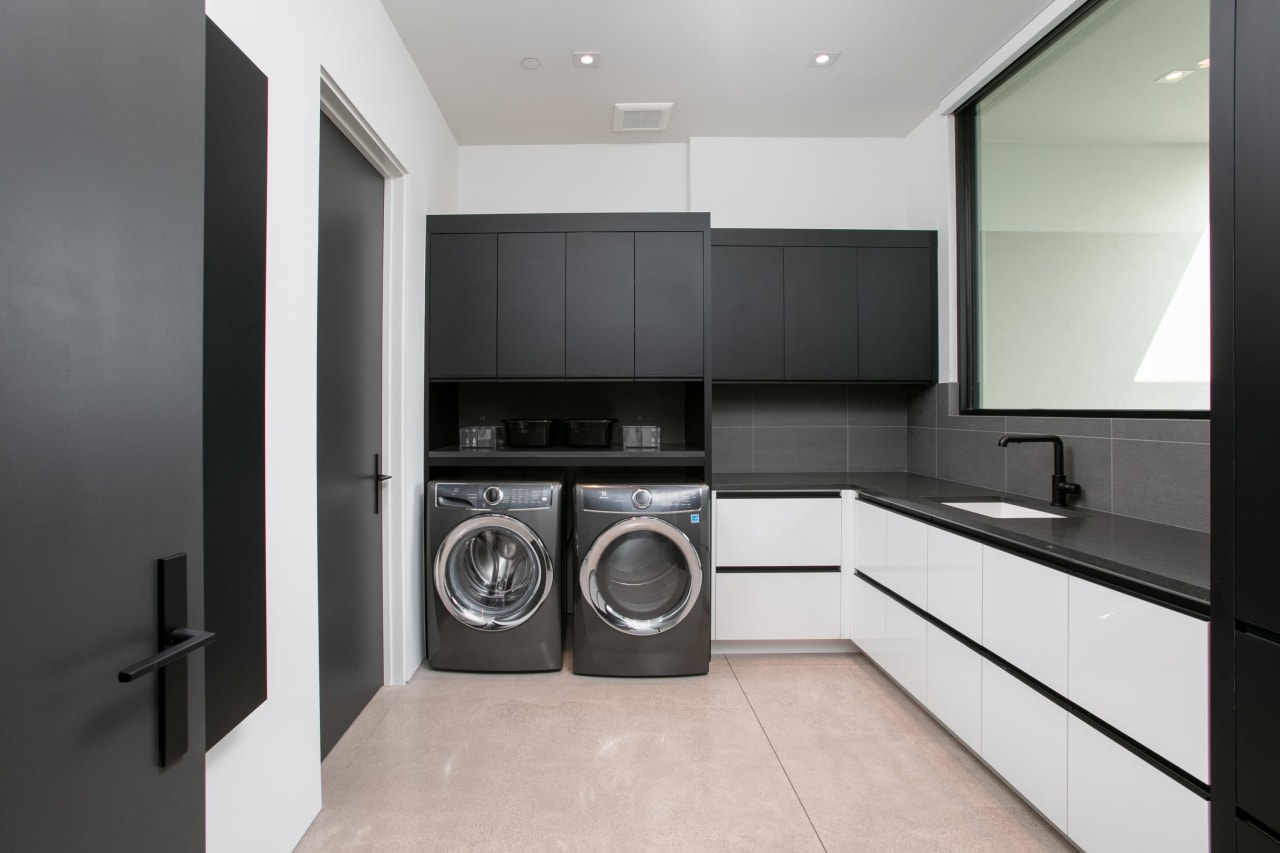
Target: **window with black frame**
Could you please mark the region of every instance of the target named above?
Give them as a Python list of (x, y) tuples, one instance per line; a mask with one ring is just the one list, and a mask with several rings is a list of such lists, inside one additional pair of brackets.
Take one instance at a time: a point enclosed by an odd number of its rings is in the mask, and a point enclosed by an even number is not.
[(1209, 409), (1209, 236), (1208, 232), (1209, 0), (1106, 0), (1090, 3), (956, 112), (961, 406), (967, 411), (1194, 416)]

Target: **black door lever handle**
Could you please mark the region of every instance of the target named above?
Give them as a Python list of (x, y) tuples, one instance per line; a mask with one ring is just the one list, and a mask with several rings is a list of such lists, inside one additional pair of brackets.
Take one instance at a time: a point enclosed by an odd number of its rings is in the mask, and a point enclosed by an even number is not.
[(130, 682), (184, 658), (193, 652), (213, 642), (217, 637), (214, 633), (184, 628), (178, 628), (170, 632), (166, 640), (169, 645), (165, 650), (135, 663), (118, 672), (119, 682)]
[(375, 473), (373, 478), (375, 483), (375, 503), (374, 510), (375, 514), (380, 514), (381, 500), (381, 494), (380, 485), (386, 481), (392, 479), (392, 475), (383, 474), (381, 471), (380, 460), (380, 454), (375, 453)]

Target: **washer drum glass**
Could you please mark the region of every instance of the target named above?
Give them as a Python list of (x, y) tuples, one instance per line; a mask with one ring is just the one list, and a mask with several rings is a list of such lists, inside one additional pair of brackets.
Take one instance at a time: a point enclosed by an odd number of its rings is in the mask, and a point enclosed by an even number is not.
[(505, 515), (489, 514), (470, 519), (451, 530), (442, 543), (435, 560), (434, 581), (440, 601), (454, 618), (471, 627), (482, 630), (505, 630), (521, 624), (533, 615), (550, 593), (554, 570), (548, 552), (539, 537), (523, 522)]

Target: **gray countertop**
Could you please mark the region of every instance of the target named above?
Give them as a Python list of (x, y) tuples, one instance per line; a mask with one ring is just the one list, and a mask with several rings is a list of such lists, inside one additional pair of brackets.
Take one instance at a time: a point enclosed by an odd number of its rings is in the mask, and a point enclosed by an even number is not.
[[(889, 473), (747, 474), (714, 475), (711, 486), (718, 491), (798, 491), (854, 489), (868, 502), (910, 515), (1056, 567), (1206, 618), (1209, 612), (1210, 535), (1204, 533), (1085, 509), (1049, 507), (1048, 502), (960, 483), (911, 474)], [(1066, 515), (1059, 519), (996, 519), (945, 506), (938, 498), (999, 497), (1009, 502)]]

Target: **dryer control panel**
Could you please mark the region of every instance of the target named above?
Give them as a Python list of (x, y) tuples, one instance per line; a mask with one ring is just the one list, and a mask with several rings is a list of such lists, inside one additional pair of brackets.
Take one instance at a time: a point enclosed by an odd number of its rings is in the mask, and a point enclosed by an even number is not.
[(436, 483), (436, 506), (467, 509), (508, 511), (549, 508), (553, 505), (553, 484), (523, 482), (519, 483), (445, 483)]
[(703, 486), (657, 485), (649, 486), (617, 485), (613, 486), (581, 486), (583, 509), (587, 511), (635, 514), (639, 512), (654, 514), (682, 512), (699, 512), (702, 508)]

